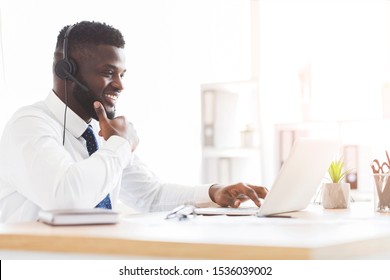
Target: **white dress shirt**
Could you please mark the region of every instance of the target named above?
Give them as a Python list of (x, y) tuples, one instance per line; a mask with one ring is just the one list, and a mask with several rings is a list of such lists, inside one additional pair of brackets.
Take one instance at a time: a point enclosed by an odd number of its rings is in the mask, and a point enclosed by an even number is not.
[(45, 100), (19, 109), (12, 117), (4, 129), (0, 144), (0, 222), (15, 222), (36, 220), (40, 209), (94, 208), (109, 192), (113, 208), (116, 209), (118, 200), (134, 209), (141, 211), (151, 211), (168, 210), (178, 205), (186, 203), (202, 206), (213, 204), (208, 194), (209, 185), (191, 186), (163, 183), (145, 166), (135, 154), (131, 153), (131, 149), (127, 140), (118, 136), (112, 136), (106, 142), (96, 134), (99, 129), (98, 123), (94, 119), (91, 123), (101, 148), (89, 157), (85, 141), (81, 135), (89, 125), (68, 107), (67, 115), (64, 146), (63, 141), (64, 115), (65, 105), (52, 91)]

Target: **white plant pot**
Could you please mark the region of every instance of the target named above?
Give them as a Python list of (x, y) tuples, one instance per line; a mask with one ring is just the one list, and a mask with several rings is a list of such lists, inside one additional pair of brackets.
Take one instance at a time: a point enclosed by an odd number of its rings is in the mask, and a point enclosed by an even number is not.
[(348, 183), (324, 183), (322, 186), (322, 203), (324, 208), (327, 209), (344, 209), (349, 208), (350, 202), (350, 184)]

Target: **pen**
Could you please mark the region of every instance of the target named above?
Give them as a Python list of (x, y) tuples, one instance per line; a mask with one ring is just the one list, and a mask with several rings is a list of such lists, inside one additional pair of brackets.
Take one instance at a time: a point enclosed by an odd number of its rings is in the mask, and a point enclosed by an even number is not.
[(169, 219), (175, 217), (178, 211), (182, 210), (186, 205), (181, 205), (175, 208), (167, 214), (166, 218), (164, 219)]

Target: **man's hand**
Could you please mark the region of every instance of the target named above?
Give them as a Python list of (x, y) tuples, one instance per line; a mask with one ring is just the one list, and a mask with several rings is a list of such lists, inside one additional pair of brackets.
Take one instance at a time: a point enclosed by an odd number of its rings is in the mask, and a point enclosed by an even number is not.
[(214, 202), (223, 207), (227, 207), (229, 206), (235, 208), (239, 207), (241, 203), (250, 199), (259, 207), (261, 206), (260, 198), (264, 199), (268, 192), (268, 189), (264, 187), (251, 185), (242, 183), (237, 183), (237, 184), (225, 186), (218, 185), (214, 185), (210, 187), (209, 192), (210, 197)]
[(131, 146), (131, 150), (134, 151), (139, 143), (139, 139), (137, 135), (136, 131), (131, 123), (127, 122), (126, 118), (124, 116), (120, 116), (113, 119), (108, 119), (103, 105), (100, 102), (96, 101), (94, 103), (94, 107), (99, 120), (99, 125), (101, 130), (99, 132), (99, 136), (103, 137), (107, 141), (111, 136), (116, 135), (124, 138), (129, 141)]

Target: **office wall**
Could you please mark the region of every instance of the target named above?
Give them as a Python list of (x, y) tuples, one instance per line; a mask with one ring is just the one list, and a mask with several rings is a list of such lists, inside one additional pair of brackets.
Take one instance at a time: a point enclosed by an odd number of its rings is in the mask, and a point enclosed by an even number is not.
[(372, 134), (377, 130), (367, 129), (367, 122), (377, 123), (374, 127), (381, 127), (380, 123), (386, 115), (385, 89), (389, 87), (389, 56), (390, 52), (389, 35), (389, 1), (326, 1), (322, 0), (302, 1), (262, 0), (259, 7), (260, 69), (260, 90), (263, 155), (266, 163), (263, 172), (266, 184), (271, 184), (276, 175), (275, 153), (277, 140), (275, 136), (275, 125), (281, 124), (305, 122), (314, 127), (322, 127), (324, 122), (351, 122), (355, 130), (345, 130), (346, 126), (342, 125), (338, 134), (346, 144), (364, 145), (370, 147), (380, 148), (382, 156), (385, 148), (389, 148), (390, 144), (384, 145), (382, 139), (389, 139), (390, 134), (387, 127), (387, 122), (383, 122), (383, 128), (376, 134)]
[(5, 77), (5, 89), (0, 91), (0, 130), (4, 127), (6, 121), (17, 108), (44, 98), (51, 89), (52, 79), (52, 55), (59, 30), (64, 26), (82, 20), (91, 20), (104, 21), (120, 29), (124, 34), (126, 41), (127, 71), (125, 81), (127, 87), (119, 101), (118, 111), (126, 116), (134, 123), (141, 140), (137, 151), (158, 175), (169, 181), (195, 183), (200, 182), (200, 84), (205, 83), (246, 79), (250, 77), (250, 1), (185, 0), (181, 1), (166, 0), (130, 1), (121, 0), (101, 1), (72, 1), (5, 1), (1, 8), (1, 36), (3, 45)]

